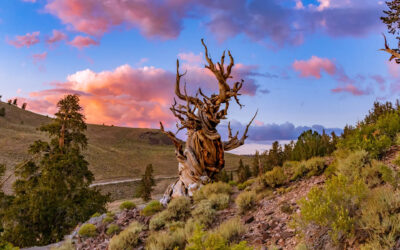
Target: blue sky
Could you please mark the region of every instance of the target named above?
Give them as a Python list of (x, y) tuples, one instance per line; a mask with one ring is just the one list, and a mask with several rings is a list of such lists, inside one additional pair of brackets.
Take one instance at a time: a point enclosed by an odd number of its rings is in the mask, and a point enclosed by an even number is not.
[[(188, 87), (193, 90), (199, 85), (211, 93), (216, 86), (203, 68), (205, 55), (199, 39), (204, 38), (214, 60), (218, 59), (224, 49), (230, 49), (237, 65), (236, 77), (245, 79), (244, 92), (240, 101), (246, 106), (240, 110), (236, 105), (231, 105), (229, 117), (239, 128), (249, 120), (258, 108), (259, 112), (256, 121), (257, 131), (265, 136), (250, 135), (253, 142), (268, 140), (278, 130), (291, 136), (276, 139), (285, 140), (295, 136), (292, 127), (321, 125), (327, 128), (340, 128), (363, 118), (375, 100), (396, 100), (399, 89), (397, 66), (388, 63), (388, 55), (377, 50), (383, 47), (383, 38), (381, 33), (387, 31), (379, 19), (385, 6), (382, 1), (364, 0), (317, 0), (313, 1), (287, 0), (230, 0), (213, 1), (209, 0), (151, 0), (147, 1), (95, 0), (11, 0), (0, 2), (0, 82), (0, 89), (4, 100), (16, 97), (27, 102), (29, 110), (45, 114), (54, 114), (56, 100), (66, 93), (80, 93), (88, 122), (137, 127), (158, 127), (158, 121), (162, 120), (171, 128), (175, 121), (168, 109), (172, 101), (176, 58), (181, 58), (182, 70), (188, 69)], [(392, 39), (388, 39), (392, 45), (396, 42)]]

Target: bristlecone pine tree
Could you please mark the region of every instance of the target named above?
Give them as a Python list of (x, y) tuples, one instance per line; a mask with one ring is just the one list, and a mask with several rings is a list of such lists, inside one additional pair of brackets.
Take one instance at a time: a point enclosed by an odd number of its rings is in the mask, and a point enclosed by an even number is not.
[(151, 193), (153, 189), (153, 186), (155, 186), (155, 182), (153, 176), (153, 169), (152, 164), (148, 164), (150, 165), (147, 165), (145, 170), (145, 174), (143, 175), (138, 188), (137, 190), (136, 197), (140, 197), (141, 198), (145, 201), (149, 201), (151, 198)]
[(229, 50), (230, 65), (225, 66), (225, 50), (220, 61), (215, 64), (209, 56), (207, 47), (202, 39), (201, 41), (205, 50), (205, 58), (207, 62), (205, 66), (215, 77), (218, 83), (219, 93), (208, 96), (199, 88), (195, 96), (188, 95), (185, 86), (182, 94), (180, 84), (181, 79), (185, 74), (179, 73), (179, 60), (177, 60), (177, 66), (175, 90), (175, 94), (182, 102), (182, 104), (174, 103), (170, 109), (174, 115), (179, 119), (178, 132), (183, 129), (187, 129), (187, 139), (185, 145), (177, 138), (175, 134), (169, 131), (165, 131), (162, 123), (160, 122), (161, 129), (165, 134), (171, 138), (175, 146), (176, 157), (179, 163), (179, 179), (169, 186), (161, 200), (164, 205), (168, 203), (171, 198), (179, 196), (192, 196), (194, 192), (202, 185), (214, 180), (215, 175), (221, 171), (224, 167), (224, 151), (228, 151), (243, 145), (247, 136), (248, 129), (255, 117), (256, 113), (245, 129), (243, 136), (239, 140), (237, 132), (233, 137), (230, 125), (228, 125), (229, 137), (229, 141), (222, 142), (221, 137), (216, 128), (222, 119), (226, 119), (231, 98), (234, 98), (237, 104), (242, 107), (238, 99), (239, 93), (243, 85), (243, 80), (234, 83), (232, 88), (228, 83), (228, 79), (232, 77), (231, 73), (234, 66), (234, 60)]
[(391, 54), (389, 61), (395, 59), (396, 63), (400, 65), (400, 36), (399, 38), (400, 31), (400, 0), (394, 0), (390, 1), (386, 1), (386, 5), (388, 6), (389, 10), (387, 10), (383, 11), (386, 16), (381, 17), (382, 22), (387, 25), (388, 31), (390, 33), (394, 35), (397, 35), (396, 38), (398, 41), (398, 48), (393, 49), (389, 47), (385, 36), (384, 34), (384, 38), (385, 44), (384, 43), (385, 48), (381, 50)]
[(17, 179), (13, 186), (14, 196), (8, 199), (8, 205), (0, 211), (0, 215), (4, 214), (1, 223), (4, 229), (1, 237), (19, 247), (38, 245), (44, 245), (61, 240), (74, 227), (80, 222), (86, 221), (94, 212), (105, 212), (105, 205), (108, 199), (97, 191), (88, 187), (94, 179), (93, 175), (88, 168), (88, 164), (81, 152), (87, 145), (87, 139), (84, 133), (86, 127), (79, 103), (79, 98), (75, 95), (68, 95), (57, 103), (58, 110), (52, 123), (41, 127), (40, 130), (49, 133), (50, 143), (39, 140), (34, 142), (30, 147), (29, 151), (32, 156), (31, 160), (23, 163), (17, 169), (15, 173)]

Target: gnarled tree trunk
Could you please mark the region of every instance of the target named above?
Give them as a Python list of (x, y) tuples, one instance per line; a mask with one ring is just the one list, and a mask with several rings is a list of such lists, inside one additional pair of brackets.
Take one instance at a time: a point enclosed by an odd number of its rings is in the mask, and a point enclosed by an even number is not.
[(215, 65), (209, 56), (207, 48), (202, 39), (202, 43), (205, 49), (205, 57), (208, 63), (205, 67), (211, 71), (215, 76), (219, 86), (219, 93), (206, 96), (200, 88), (195, 96), (188, 96), (186, 90), (186, 85), (184, 88), (184, 94), (181, 93), (180, 84), (180, 78), (185, 75), (179, 73), (179, 59), (177, 62), (177, 67), (175, 91), (176, 96), (185, 104), (179, 104), (175, 101), (171, 108), (174, 115), (179, 119), (180, 123), (177, 130), (186, 129), (188, 137), (186, 143), (183, 148), (182, 142), (176, 138), (175, 134), (169, 131), (165, 131), (162, 123), (160, 123), (161, 130), (170, 137), (174, 143), (176, 156), (179, 163), (179, 179), (169, 186), (161, 200), (165, 206), (171, 198), (179, 196), (192, 196), (194, 191), (203, 185), (213, 180), (216, 174), (224, 168), (224, 151), (228, 151), (243, 145), (246, 138), (249, 127), (256, 115), (256, 113), (248, 125), (242, 137), (238, 139), (238, 133), (234, 136), (232, 136), (230, 125), (228, 125), (229, 135), (229, 141), (223, 142), (220, 135), (216, 129), (221, 120), (226, 118), (230, 100), (233, 97), (238, 105), (242, 107), (238, 99), (239, 92), (243, 84), (243, 80), (234, 83), (232, 89), (226, 81), (231, 77), (231, 71), (234, 65), (234, 60), (229, 50), (230, 64), (225, 68), (224, 64), (225, 52), (223, 54), (220, 61)]

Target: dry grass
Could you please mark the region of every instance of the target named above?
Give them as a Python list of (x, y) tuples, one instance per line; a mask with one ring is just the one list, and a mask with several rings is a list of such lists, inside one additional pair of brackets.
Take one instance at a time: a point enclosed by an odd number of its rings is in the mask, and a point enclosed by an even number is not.
[[(174, 152), (174, 148), (169, 139), (158, 130), (154, 129), (131, 128), (111, 126), (95, 125), (89, 124), (87, 134), (89, 141), (88, 149), (85, 153), (90, 166), (90, 170), (95, 174), (96, 182), (132, 178), (140, 178), (143, 173), (147, 164), (153, 164), (155, 176), (173, 176), (177, 175), (177, 162)], [(10, 175), (15, 165), (28, 158), (27, 150), (30, 144), (37, 139), (47, 140), (46, 135), (36, 130), (40, 125), (49, 123), (51, 121), (48, 117), (33, 113), (5, 103), (0, 102), (0, 108), (5, 106), (6, 112), (5, 117), (0, 117), (0, 163), (6, 164), (7, 168), (6, 176)], [(243, 158), (245, 164), (250, 164), (251, 159), (249, 157), (226, 154), (225, 158), (227, 169), (236, 169), (240, 158)], [(13, 178), (5, 184), (5, 190), (9, 191)]]

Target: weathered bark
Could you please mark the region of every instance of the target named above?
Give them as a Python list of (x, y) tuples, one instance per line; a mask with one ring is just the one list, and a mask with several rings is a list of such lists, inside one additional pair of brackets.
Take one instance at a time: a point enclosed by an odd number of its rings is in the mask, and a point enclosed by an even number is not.
[[(186, 128), (188, 137), (184, 147), (180, 140), (176, 138), (175, 134), (169, 131), (165, 131), (162, 123), (160, 123), (160, 129), (174, 142), (176, 156), (178, 161), (179, 179), (169, 186), (161, 200), (165, 206), (171, 198), (179, 196), (192, 196), (194, 192), (203, 185), (213, 180), (216, 174), (220, 172), (224, 167), (224, 151), (228, 151), (243, 145), (250, 125), (255, 118), (256, 114), (247, 126), (243, 135), (239, 140), (237, 132), (234, 137), (228, 124), (229, 136), (229, 141), (225, 142), (221, 142), (221, 137), (216, 128), (222, 119), (226, 119), (230, 100), (233, 97), (238, 105), (242, 107), (238, 98), (239, 92), (242, 87), (243, 80), (234, 83), (233, 88), (230, 87), (227, 81), (231, 77), (231, 72), (234, 65), (233, 57), (229, 51), (230, 63), (225, 69), (224, 63), (225, 57), (225, 51), (223, 54), (220, 61), (215, 65), (209, 56), (207, 48), (202, 39), (202, 43), (205, 49), (205, 57), (208, 65), (204, 66), (211, 71), (217, 79), (219, 87), (219, 93), (206, 96), (200, 88), (195, 96), (188, 96), (186, 90), (186, 85), (184, 88), (184, 94), (181, 93), (180, 80), (184, 74), (179, 74), (179, 59), (177, 62), (175, 93), (178, 98), (186, 104), (179, 104), (175, 101), (171, 108), (172, 113), (179, 119), (178, 131)], [(223, 109), (220, 107), (224, 104)], [(202, 99), (198, 98), (200, 95)]]

